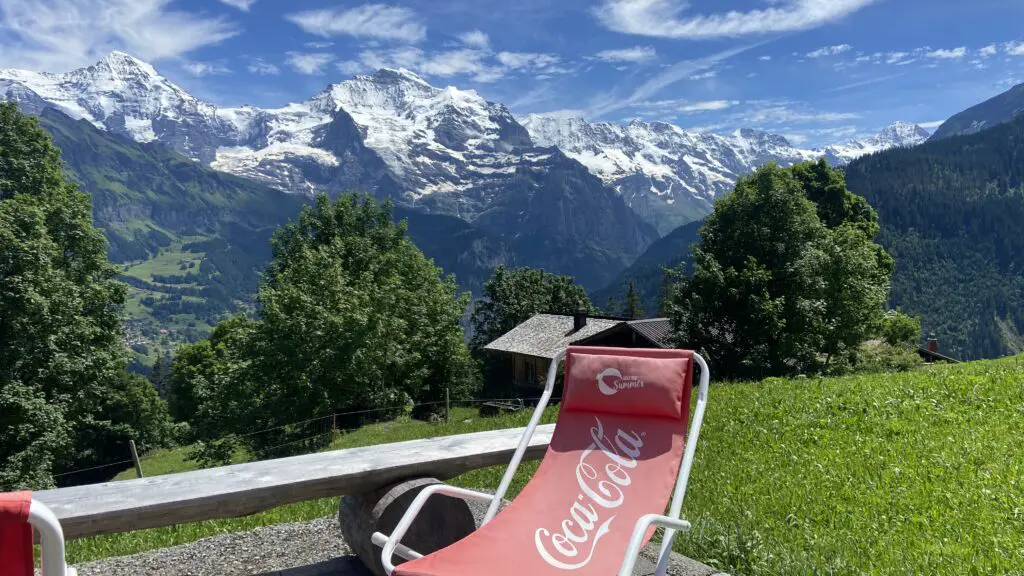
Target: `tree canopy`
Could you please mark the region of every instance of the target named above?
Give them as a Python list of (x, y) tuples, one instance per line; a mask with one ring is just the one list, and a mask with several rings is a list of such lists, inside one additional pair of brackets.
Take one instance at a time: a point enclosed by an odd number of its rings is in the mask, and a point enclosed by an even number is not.
[(669, 304), (677, 344), (706, 350), (718, 373), (727, 377), (752, 378), (822, 370), (857, 346), (877, 328), (887, 294), (893, 261), (871, 238), (878, 230), (877, 218), (868, 204), (848, 191), (839, 172), (821, 161), (784, 169), (770, 163), (738, 182), (734, 192), (719, 201), (700, 232), (700, 242), (693, 248), (693, 277), (678, 269)]
[(0, 489), (52, 487), (55, 474), (125, 459), (128, 441), (133, 438), (144, 448), (162, 443), (169, 431), (166, 408), (147, 381), (126, 374), (127, 351), (121, 339), (121, 319), (126, 287), (116, 280), (117, 270), (107, 261), (106, 244), (101, 232), (92, 225), (90, 199), (63, 176), (60, 153), (34, 118), (22, 114), (13, 103), (0, 103), (0, 463)]
[(561, 276), (539, 269), (525, 267), (512, 269), (499, 265), (485, 284), (480, 298), (476, 300), (472, 317), (472, 332), (471, 347), (475, 352), (537, 313), (557, 313), (570, 314), (579, 310), (581, 306), (588, 311), (594, 309), (583, 287), (575, 284), (572, 276)]
[[(410, 401), (420, 404), (442, 401), (447, 388), (455, 399), (469, 394), (476, 383), (460, 323), (469, 297), (457, 295), (454, 277), (441, 278), (441, 272), (407, 238), (404, 223), (393, 223), (390, 204), (379, 205), (372, 199), (349, 193), (332, 202), (322, 194), (292, 222), (279, 229), (272, 239), (273, 256), (257, 296), (259, 310), (255, 319), (236, 317), (219, 325), (209, 340), (181, 349), (174, 358), (170, 402), (175, 415), (188, 418), (199, 439), (210, 440), (242, 431), (269, 428), (326, 414), (399, 407)], [(279, 434), (263, 435), (248, 442), (257, 447), (304, 433), (284, 429)]]

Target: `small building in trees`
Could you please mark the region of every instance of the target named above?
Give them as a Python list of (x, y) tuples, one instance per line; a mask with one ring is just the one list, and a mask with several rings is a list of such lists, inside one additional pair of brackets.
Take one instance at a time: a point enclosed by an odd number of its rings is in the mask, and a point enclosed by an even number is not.
[(588, 315), (585, 311), (572, 314), (537, 314), (517, 326), (484, 347), (485, 351), (493, 357), (505, 360), (513, 389), (517, 395), (535, 393), (542, 389), (551, 361), (559, 351), (571, 345), (640, 348), (667, 348), (671, 327), (669, 318), (633, 320), (617, 317)]

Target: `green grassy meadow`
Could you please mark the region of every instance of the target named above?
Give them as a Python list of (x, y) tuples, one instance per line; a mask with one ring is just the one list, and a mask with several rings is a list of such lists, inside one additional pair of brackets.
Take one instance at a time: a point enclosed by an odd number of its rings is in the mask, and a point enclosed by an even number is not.
[[(932, 366), (910, 373), (714, 384), (684, 510), (695, 530), (676, 539), (675, 550), (736, 575), (789, 574), (1023, 574), (1024, 551), (1024, 356), (955, 366)], [(207, 522), (71, 541), (68, 559), (75, 562), (173, 545), (212, 535), (277, 523), (307, 520), (336, 513), (338, 499), (327, 499), (283, 507), (245, 518)], [(330, 448), (335, 449), (525, 425), (528, 413), (480, 419), (472, 409), (456, 409), (449, 425), (406, 420), (368, 426), (339, 438)], [(183, 449), (154, 453), (142, 461), (147, 475), (187, 469)], [(467, 473), (452, 483), (493, 491), (504, 468), (494, 467)], [(517, 494), (536, 468), (536, 463), (524, 464), (511, 490)], [(544, 421), (554, 421), (556, 409), (550, 409)]]

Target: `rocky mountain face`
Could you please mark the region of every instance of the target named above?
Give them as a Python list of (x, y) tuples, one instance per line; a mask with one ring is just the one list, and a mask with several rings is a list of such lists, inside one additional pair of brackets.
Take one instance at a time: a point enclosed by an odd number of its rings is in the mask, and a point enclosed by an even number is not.
[[(434, 87), (407, 70), (386, 70), (331, 85), (308, 100), (272, 110), (253, 107), (219, 108), (196, 99), (161, 76), (153, 67), (126, 54), (114, 52), (93, 66), (60, 75), (16, 70), (0, 70), (0, 95), (17, 100), (31, 113), (50, 106), (101, 129), (140, 142), (158, 141), (186, 156), (221, 171), (249, 178), (284, 191), (304, 194), (358, 190), (392, 200), (404, 208), (461, 218), (504, 246), (513, 247), (511, 260), (573, 276), (595, 288), (608, 281), (657, 238), (657, 232), (632, 210), (612, 190), (556, 150), (535, 147), (528, 133), (504, 105), (488, 102), (473, 91)], [(501, 256), (503, 248), (484, 251)]]
[(823, 157), (833, 164), (844, 164), (859, 156), (893, 147), (919, 144), (928, 138), (928, 132), (917, 126), (900, 122), (886, 128), (874, 137), (818, 149), (800, 149), (781, 136), (753, 129), (742, 129), (728, 135), (692, 132), (664, 122), (646, 122), (635, 120), (625, 125), (605, 122), (590, 123), (581, 118), (571, 118), (530, 115), (521, 121), (538, 145), (556, 146), (584, 165), (620, 194), (633, 210), (657, 227), (660, 234), (667, 234), (678, 226), (710, 214), (714, 200), (732, 189), (737, 179), (771, 160), (783, 166)]
[(972, 134), (1009, 121), (1024, 111), (1024, 82), (986, 101), (965, 110), (951, 117), (937, 129), (931, 139), (938, 140), (954, 136)]

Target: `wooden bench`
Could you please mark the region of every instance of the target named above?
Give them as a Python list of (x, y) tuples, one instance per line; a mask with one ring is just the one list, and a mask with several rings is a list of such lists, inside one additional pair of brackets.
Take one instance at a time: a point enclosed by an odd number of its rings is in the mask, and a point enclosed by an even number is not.
[[(508, 463), (525, 429), (518, 428), (435, 438), (318, 453), (138, 479), (79, 486), (36, 492), (33, 497), (50, 507), (58, 518), (68, 539), (151, 528), (198, 521), (244, 516), (288, 504), (321, 498), (366, 492), (410, 478), (425, 477), (448, 479), (471, 470)], [(536, 460), (542, 457), (550, 441), (555, 425), (538, 426), (524, 459)]]

